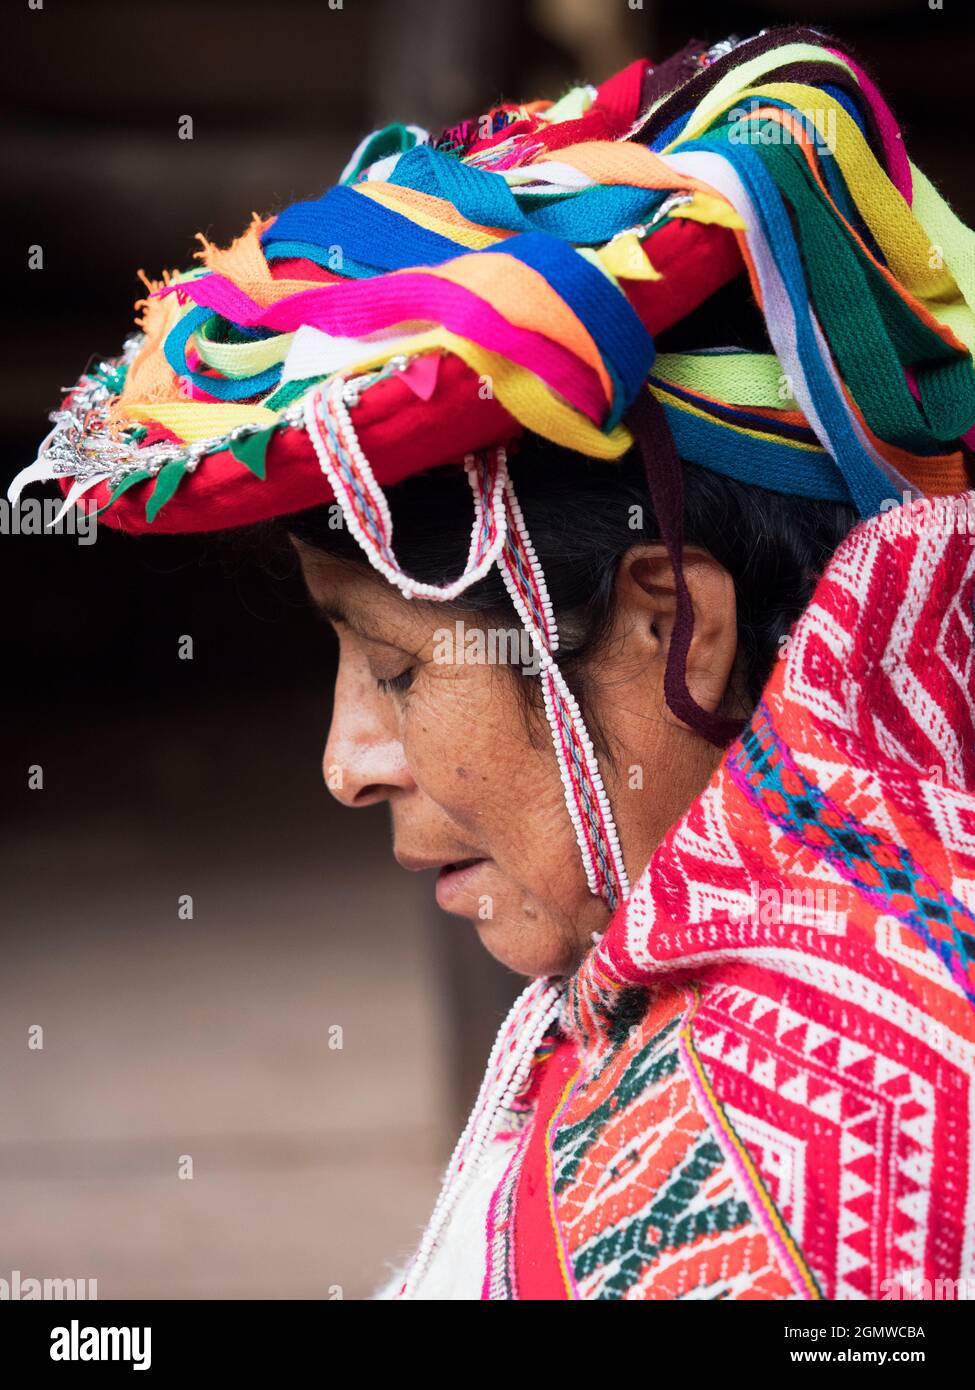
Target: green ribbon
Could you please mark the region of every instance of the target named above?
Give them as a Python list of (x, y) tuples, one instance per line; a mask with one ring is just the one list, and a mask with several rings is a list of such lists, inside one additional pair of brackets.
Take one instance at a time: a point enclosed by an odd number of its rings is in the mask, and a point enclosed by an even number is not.
[[(916, 454), (939, 454), (975, 423), (975, 369), (968, 353), (959, 353), (918, 317), (864, 253), (824, 200), (802, 153), (796, 145), (759, 146), (759, 153), (795, 213), (794, 223), (813, 304), (844, 381), (862, 411), (866, 424), (879, 438)], [(913, 368), (921, 402), (913, 397), (904, 375), (904, 367)]]

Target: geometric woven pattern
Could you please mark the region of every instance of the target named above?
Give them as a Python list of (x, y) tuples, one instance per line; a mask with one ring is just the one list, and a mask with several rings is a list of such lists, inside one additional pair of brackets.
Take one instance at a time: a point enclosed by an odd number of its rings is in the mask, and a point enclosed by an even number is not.
[[(862, 522), (838, 550), (798, 623), (745, 733), (728, 750), (709, 784), (672, 829), (566, 990), (555, 1051), (567, 1083), (547, 1098), (540, 1084), (534, 1142), (522, 1145), (506, 1241), (516, 1251), (492, 1296), (522, 1298), (883, 1298), (895, 1281), (975, 1278), (975, 550), (966, 535), (925, 531), (923, 503)], [(552, 1258), (539, 1256), (539, 1231), (546, 1231)], [(532, 1245), (533, 1259), (518, 1258), (519, 1237)]]

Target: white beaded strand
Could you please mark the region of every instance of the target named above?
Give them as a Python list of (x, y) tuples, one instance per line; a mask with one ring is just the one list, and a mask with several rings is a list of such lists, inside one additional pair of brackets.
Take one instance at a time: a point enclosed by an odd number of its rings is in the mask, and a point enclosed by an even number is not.
[[(495, 533), (494, 539), (476, 564), (471, 565), (477, 554), (484, 513), (480, 494), (481, 476), (489, 466), (468, 455), (465, 467), (474, 498), (475, 513), (467, 567), (457, 579), (442, 587), (414, 580), (398, 566), (392, 553), (392, 523), (387, 500), (360, 445), (342, 394), (343, 380), (337, 377), (325, 390), (312, 390), (304, 403), (306, 427), (322, 469), (331, 486), (350, 531), (374, 568), (408, 598), (424, 598), (436, 601), (448, 601), (485, 576), (495, 563), (505, 543), (507, 522), (502, 491), (507, 477), (506, 454), (502, 447), (494, 450), (496, 473), (491, 483), (490, 504)], [(353, 507), (348, 484), (337, 463), (327, 425), (319, 413), (322, 406), (330, 414), (344, 446), (351, 458), (370, 502), (381, 518), (392, 564), (381, 552), (375, 539), (367, 533)]]
[[(411, 1298), (425, 1275), (444, 1227), (476, 1165), (478, 1157), (491, 1136), (500, 1110), (510, 1107), (528, 1078), (535, 1053), (545, 1034), (561, 1010), (566, 982), (535, 979), (516, 999), (500, 1028), (487, 1065), (481, 1087), (467, 1123), (448, 1164), (441, 1189), (432, 1214), (408, 1269), (400, 1298)], [(529, 1020), (516, 1037), (515, 1046), (506, 1066), (501, 1061), (509, 1030), (528, 1002), (538, 1011), (534, 1020)], [(501, 1070), (496, 1078), (493, 1073), (500, 1064)]]
[(577, 791), (566, 754), (555, 702), (556, 691), (566, 707), (582, 752), (585, 776), (596, 800), (610, 857), (610, 872), (617, 880), (611, 886), (617, 902), (628, 895), (629, 887), (616, 828), (593, 746), (575, 698), (570, 691), (552, 654), (558, 643), (557, 626), (543, 573), (528, 535), (526, 525), (509, 475), (505, 488), (512, 529), (520, 538), (550, 635), (539, 631), (531, 609), (518, 589), (505, 553), (498, 564), (506, 587), (538, 654), (546, 713), (559, 766), (567, 810), (573, 825), (590, 892), (600, 895), (601, 868), (589, 843), (577, 800)]

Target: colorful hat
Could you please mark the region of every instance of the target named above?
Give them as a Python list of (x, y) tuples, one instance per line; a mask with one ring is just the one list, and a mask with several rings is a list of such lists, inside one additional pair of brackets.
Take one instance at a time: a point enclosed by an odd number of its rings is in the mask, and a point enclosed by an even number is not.
[[(693, 44), (662, 65), (638, 60), (599, 87), (579, 86), (557, 101), (505, 104), (432, 138), (414, 126), (391, 125), (362, 141), (333, 189), (252, 224), (227, 250), (202, 240), (198, 266), (147, 283), (139, 333), (68, 392), (38, 457), (11, 485), (11, 502), (27, 482), (56, 478), (69, 504), (96, 502), (104, 521), (130, 532), (220, 530), (336, 501), (370, 562), (406, 595), (451, 600), (496, 564), (541, 657), (541, 684), (589, 886), (615, 906), (628, 885), (590, 739), (555, 661), (559, 636), (507, 469), (507, 456), (527, 430), (587, 456), (613, 460), (639, 442), (655, 509), (678, 576), (678, 622), (667, 674), (668, 701), (679, 712), (692, 706), (683, 677), (692, 610), (680, 568), (680, 458), (773, 491), (852, 504), (863, 518), (906, 496), (953, 494), (969, 486), (969, 446), (975, 442), (975, 239), (908, 158), (895, 119), (868, 75), (835, 41), (812, 29), (784, 28), (705, 49)], [(465, 571), (443, 588), (415, 582), (397, 564), (384, 488), (420, 471), (451, 463), (466, 467), (472, 490), (472, 541)], [(767, 351), (732, 347), (657, 353), (654, 339), (745, 273), (767, 329)], [(724, 743), (738, 727), (698, 710), (707, 736)]]

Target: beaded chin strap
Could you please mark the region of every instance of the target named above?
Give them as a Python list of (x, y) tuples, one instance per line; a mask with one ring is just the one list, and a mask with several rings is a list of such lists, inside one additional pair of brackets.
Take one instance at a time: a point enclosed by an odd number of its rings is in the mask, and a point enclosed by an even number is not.
[(474, 499), (474, 519), (467, 564), (460, 576), (443, 587), (419, 582), (401, 570), (392, 548), (392, 524), (388, 504), (357, 439), (344, 396), (346, 383), (338, 377), (309, 393), (305, 405), (305, 424), (317, 457), (341, 507), (348, 526), (372, 566), (407, 597), (449, 602), (485, 576), (496, 564), (537, 655), (546, 713), (562, 780), (566, 804), (573, 825), (590, 892), (603, 898), (613, 911), (629, 892), (618, 837), (593, 748), (578, 706), (554, 660), (559, 641), (556, 622), (542, 572), (508, 473), (505, 448), (499, 446), (465, 458), (465, 468)]

